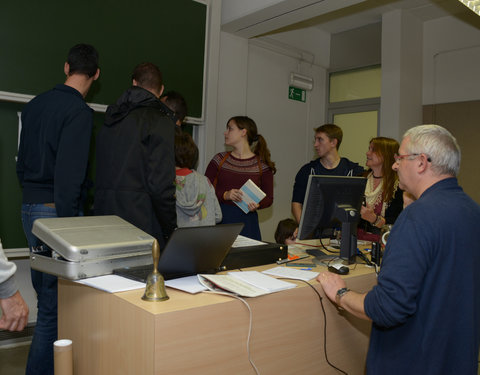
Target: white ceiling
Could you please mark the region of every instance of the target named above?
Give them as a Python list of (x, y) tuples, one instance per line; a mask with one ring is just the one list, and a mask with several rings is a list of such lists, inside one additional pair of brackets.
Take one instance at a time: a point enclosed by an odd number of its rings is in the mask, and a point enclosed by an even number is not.
[(427, 21), (451, 15), (462, 16), (460, 15), (470, 16), (470, 13), (475, 16), (469, 9), (456, 0), (366, 0), (368, 1), (322, 16), (315, 17), (305, 22), (331, 33), (337, 33), (373, 23), (381, 22), (382, 14), (388, 12), (399, 9), (407, 12), (415, 16), (423, 21)]
[(399, 9), (408, 12), (422, 20), (426, 21), (447, 16), (457, 16), (480, 28), (480, 18), (457, 0), (247, 0), (222, 0), (222, 30), (241, 36), (249, 38), (280, 31), (285, 31), (310, 27), (316, 27), (330, 33), (337, 33), (381, 21), (383, 13)]

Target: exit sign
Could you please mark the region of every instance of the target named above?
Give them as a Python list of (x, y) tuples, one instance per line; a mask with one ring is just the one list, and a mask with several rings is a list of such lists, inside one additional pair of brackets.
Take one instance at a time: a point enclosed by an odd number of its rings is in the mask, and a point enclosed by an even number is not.
[(291, 86), (289, 86), (289, 89), (288, 98), (292, 100), (304, 102), (306, 101), (306, 90), (305, 90)]

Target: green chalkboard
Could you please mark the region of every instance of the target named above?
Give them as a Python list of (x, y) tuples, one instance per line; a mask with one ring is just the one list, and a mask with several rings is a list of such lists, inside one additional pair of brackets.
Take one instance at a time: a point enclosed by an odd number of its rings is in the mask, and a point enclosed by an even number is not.
[[(186, 99), (189, 111), (188, 116), (201, 118), (202, 112), (204, 58), (207, 10), (205, 4), (191, 0), (119, 0), (85, 1), (69, 4), (59, 0), (2, 2), (0, 14), (0, 91), (32, 95), (36, 95), (64, 81), (63, 67), (69, 48), (78, 43), (90, 43), (99, 50), (101, 74), (99, 80), (95, 82), (86, 99), (88, 103), (111, 104), (131, 85), (131, 72), (138, 63), (147, 61), (155, 63), (162, 71), (166, 90), (179, 91)], [(20, 216), (21, 194), (15, 171), (15, 158), (17, 154), (18, 128), (18, 113), (25, 105), (0, 101), (0, 235), (4, 248), (26, 247)], [(94, 158), (95, 135), (103, 121), (103, 113), (96, 113), (92, 144), (90, 176), (94, 176), (95, 163)]]
[(101, 0), (85, 0), (70, 4), (59, 0), (2, 1), (0, 16), (0, 91), (35, 95), (47, 90), (55, 84), (64, 80), (63, 67), (69, 47), (79, 43), (89, 43), (96, 47), (100, 55), (101, 76), (87, 96), (87, 103), (112, 104), (131, 83), (131, 72), (136, 64), (147, 61), (155, 63), (162, 70), (166, 90), (175, 90), (183, 94), (189, 104), (189, 117), (202, 117), (202, 103), (206, 18), (207, 14), (206, 5), (192, 0)]

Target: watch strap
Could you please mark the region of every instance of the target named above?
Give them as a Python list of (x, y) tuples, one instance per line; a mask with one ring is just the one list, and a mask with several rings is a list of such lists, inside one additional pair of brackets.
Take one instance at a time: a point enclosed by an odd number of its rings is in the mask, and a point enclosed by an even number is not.
[(339, 299), (345, 295), (346, 293), (350, 291), (350, 289), (349, 289), (345, 287), (346, 288), (341, 288), (337, 291), (336, 296)]

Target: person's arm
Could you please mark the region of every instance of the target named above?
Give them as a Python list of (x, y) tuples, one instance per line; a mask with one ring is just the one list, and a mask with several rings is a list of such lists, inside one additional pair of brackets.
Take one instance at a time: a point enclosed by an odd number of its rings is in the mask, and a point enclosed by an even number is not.
[(261, 184), (260, 188), (266, 195), (259, 203), (259, 209), (270, 207), (273, 203), (274, 197), (273, 174), (270, 168), (263, 171), (261, 178)]
[(310, 164), (306, 164), (298, 171), (295, 177), (295, 181), (293, 187), (292, 197), (291, 208), (292, 213), (297, 223), (300, 223), (301, 215), (306, 192), (307, 185), (311, 167)]
[(404, 203), (403, 200), (403, 192), (404, 191), (399, 188), (396, 190), (393, 198), (385, 211), (385, 218), (386, 224), (394, 224), (397, 218), (400, 214), (402, 212)]
[(364, 304), (366, 293), (358, 293), (350, 290), (342, 294), (342, 296), (338, 296), (337, 293), (340, 289), (346, 288), (346, 283), (339, 275), (327, 272), (323, 272), (317, 277), (317, 281), (321, 284), (324, 291), (328, 298), (339, 306), (352, 314), (362, 319), (372, 321), (365, 313)]
[[(24, 174), (24, 168), (25, 170), (24, 161), (24, 133), (25, 132), (21, 131), (20, 138), (20, 142), (17, 156), (16, 169), (17, 177), (21, 187), (23, 188)], [(24, 119), (24, 115), (23, 112), (21, 116), (22, 120), (22, 123), (25, 124)]]
[[(205, 172), (205, 176), (209, 179), (213, 186), (216, 177), (220, 174), (218, 169), (218, 165), (215, 161), (216, 157), (217, 159), (217, 154), (209, 163), (207, 167)], [(220, 203), (224, 203), (226, 200), (226, 191), (225, 189), (218, 186), (218, 181), (217, 179), (217, 184), (214, 188), (216, 196), (219, 202)]]
[(18, 291), (14, 275), (16, 271), (16, 264), (8, 261), (4, 253), (0, 241), (0, 308), (2, 312), (2, 315), (0, 319), (0, 329), (4, 329), (12, 331), (21, 331), (26, 325), (28, 321), (28, 307)]
[(175, 187), (174, 183), (175, 179), (175, 163), (174, 142), (175, 126), (169, 118), (165, 117), (160, 117), (153, 116), (145, 119), (147, 129), (144, 141), (146, 145), (147, 171), (148, 171), (147, 182), (147, 186), (155, 214), (163, 233), (164, 238), (166, 241), (177, 226), (176, 208)]
[(27, 305), (21, 296), (19, 290), (13, 295), (6, 298), (0, 298), (0, 308), (2, 311), (2, 315), (0, 319), (0, 329), (5, 329), (11, 331), (20, 331), (24, 329), (28, 322), (28, 318), (29, 310)]
[(365, 173), (365, 169), (361, 166), (357, 164), (354, 168), (353, 171), (353, 176), (361, 176)]
[(371, 207), (362, 205), (361, 208), (361, 218), (369, 223), (373, 226), (379, 228), (383, 227), (384, 226), (386, 222), (385, 218), (380, 215), (377, 215)]
[(82, 186), (85, 180), (87, 168), (93, 123), (93, 114), (91, 109), (87, 107), (69, 118), (62, 129), (59, 142), (55, 164), (54, 189), (54, 201), (56, 210), (59, 217), (77, 216), (80, 209)]
[(300, 223), (301, 216), (303, 205), (300, 203), (296, 202), (292, 202), (291, 205), (291, 210), (294, 217), (298, 224), (299, 223)]

